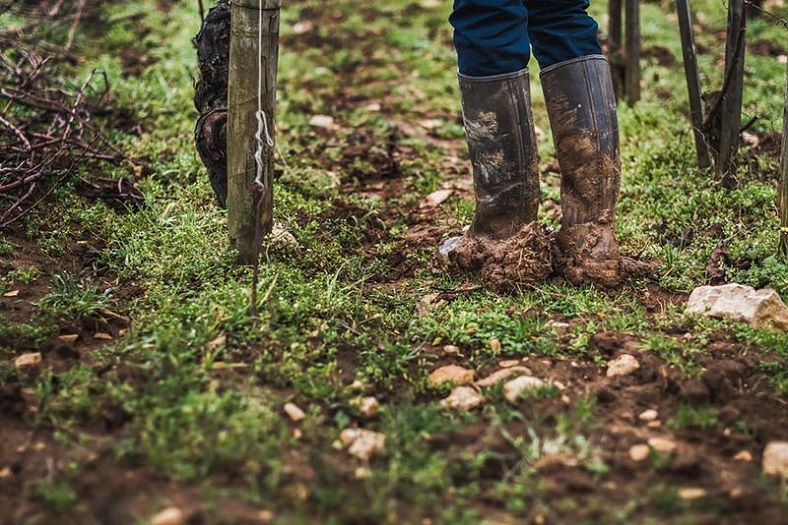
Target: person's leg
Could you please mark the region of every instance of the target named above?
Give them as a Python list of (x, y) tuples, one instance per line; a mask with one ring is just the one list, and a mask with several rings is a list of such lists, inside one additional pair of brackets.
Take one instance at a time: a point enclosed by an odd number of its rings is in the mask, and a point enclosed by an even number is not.
[[(453, 263), (463, 269), (479, 272), (494, 287), (511, 288), (543, 280), (549, 271), (546, 252), (547, 240), (537, 227), (536, 223), (539, 201), (538, 159), (531, 106), (529, 80), (527, 66), (530, 55), (527, 31), (527, 13), (521, 0), (456, 0), (450, 20), (455, 29), (455, 43), (458, 55), (460, 96), (467, 140), (473, 171), (476, 206), (472, 223), (465, 237), (446, 240), (439, 250)], [(533, 232), (523, 241), (523, 230), (528, 224)]]
[(585, 12), (589, 2), (582, 0), (563, 0), (548, 2), (525, 0), (529, 8), (530, 31), (534, 54), (542, 67), (540, 76), (561, 174), (562, 227), (556, 236), (555, 266), (571, 283), (591, 282), (605, 286), (615, 286), (621, 279), (621, 262), (614, 230), (615, 213), (621, 178), (616, 102), (608, 63), (602, 53), (596, 37), (597, 23)]
[(449, 20), (454, 29), (454, 42), (458, 57), (459, 74), (467, 76), (484, 77), (517, 72), (526, 68), (530, 57), (530, 48), (527, 30), (528, 16), (522, 0), (455, 0)]
[(597, 36), (598, 24), (587, 12), (589, 0), (524, 0), (528, 13), (528, 31), (534, 55), (542, 69), (571, 59), (593, 55), (601, 55), (602, 51)]

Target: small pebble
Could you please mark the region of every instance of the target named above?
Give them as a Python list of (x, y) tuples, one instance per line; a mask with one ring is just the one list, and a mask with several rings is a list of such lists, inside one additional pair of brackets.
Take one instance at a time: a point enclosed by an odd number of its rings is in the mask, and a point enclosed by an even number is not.
[(448, 397), (441, 401), (440, 405), (445, 408), (464, 410), (471, 410), (483, 404), (485, 398), (475, 389), (468, 386), (461, 386), (455, 388)]
[(678, 490), (679, 497), (685, 500), (694, 500), (702, 498), (706, 496), (706, 492), (703, 488), (686, 487)]
[(739, 452), (734, 456), (734, 460), (738, 461), (747, 462), (751, 462), (753, 461), (753, 457), (751, 453), (747, 450), (743, 450)]
[(42, 355), (39, 351), (34, 353), (29, 353), (18, 356), (14, 361), (14, 366), (18, 369), (32, 368), (38, 366), (42, 361)]
[(321, 128), (329, 128), (334, 126), (335, 121), (333, 117), (325, 115), (315, 115), (309, 119), (309, 125), (311, 126)]
[(632, 446), (629, 450), (629, 456), (632, 460), (636, 462), (640, 462), (648, 458), (650, 453), (650, 447), (644, 444), (641, 444)]
[(156, 514), (151, 520), (151, 525), (181, 525), (186, 522), (184, 514), (178, 507), (168, 507)]
[(445, 345), (442, 350), (444, 356), (460, 356), (461, 352), (460, 348), (454, 345)]
[(380, 407), (380, 402), (374, 397), (370, 396), (362, 399), (359, 406), (359, 412), (366, 417), (371, 417), (375, 415), (378, 411)]
[(475, 375), (473, 371), (457, 365), (448, 365), (435, 370), (429, 375), (428, 382), (432, 387), (437, 387), (447, 383), (452, 383), (459, 386), (471, 384), (473, 381)]
[(283, 408), (284, 411), (290, 419), (294, 422), (299, 422), (305, 419), (306, 415), (304, 411), (294, 403), (290, 402), (285, 404)]
[(623, 376), (632, 374), (640, 368), (640, 364), (634, 356), (628, 354), (624, 354), (608, 362), (607, 377), (612, 377)]
[(639, 414), (638, 418), (642, 421), (646, 422), (650, 422), (654, 421), (658, 419), (658, 412), (652, 409), (648, 409)]
[(665, 438), (657, 437), (648, 439), (648, 445), (657, 452), (665, 454), (673, 452), (677, 448), (677, 444), (673, 441)]
[(505, 398), (512, 403), (516, 403), (516, 402), (523, 392), (543, 386), (545, 382), (538, 378), (530, 376), (520, 376), (504, 384), (503, 390)]
[(764, 474), (770, 476), (776, 476), (784, 478), (788, 478), (788, 442), (769, 442), (766, 447), (763, 454), (763, 459), (762, 466)]
[(385, 435), (380, 433), (368, 430), (355, 428), (349, 428), (344, 430), (340, 434), (340, 442), (348, 451), (353, 456), (363, 461), (368, 461), (374, 454), (385, 452)]
[(484, 378), (476, 382), (476, 385), (480, 387), (488, 387), (493, 386), (515, 375), (531, 375), (532, 373), (528, 368), (520, 366), (513, 366), (515, 367), (506, 368), (499, 370)]

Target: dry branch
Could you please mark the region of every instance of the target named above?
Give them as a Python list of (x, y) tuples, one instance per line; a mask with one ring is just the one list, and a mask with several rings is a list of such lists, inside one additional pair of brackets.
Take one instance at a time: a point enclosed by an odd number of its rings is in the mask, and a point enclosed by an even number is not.
[[(101, 128), (91, 122), (93, 111), (106, 102), (109, 85), (105, 75), (91, 72), (77, 88), (62, 80), (67, 77), (66, 68), (76, 58), (70, 49), (86, 5), (86, 1), (70, 2), (58, 1), (42, 1), (23, 13), (30, 20), (20, 29), (9, 28), (0, 32), (0, 47), (6, 51), (0, 55), (0, 114), (0, 228), (6, 228), (27, 214), (58, 186), (74, 176), (80, 165), (91, 160), (117, 162), (129, 159), (102, 133)], [(142, 197), (136, 190), (126, 192), (132, 202)], [(58, 34), (57, 27), (61, 27), (59, 41), (65, 41), (65, 46), (54, 43), (52, 35)]]

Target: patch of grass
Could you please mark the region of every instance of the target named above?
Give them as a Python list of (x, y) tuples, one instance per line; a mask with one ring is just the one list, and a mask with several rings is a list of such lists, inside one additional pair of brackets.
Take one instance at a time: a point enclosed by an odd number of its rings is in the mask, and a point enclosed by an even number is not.
[[(260, 276), (257, 319), (250, 319), (251, 269), (236, 266), (226, 238), (226, 213), (215, 208), (207, 178), (193, 149), (192, 70), (197, 16), (195, 3), (175, 2), (166, 16), (154, 0), (133, 4), (102, 3), (100, 20), (112, 22), (112, 28), (76, 36), (84, 54), (72, 78), (96, 68), (107, 73), (113, 105), (143, 125), (138, 135), (109, 134), (132, 158), (145, 159), (150, 168), (137, 183), (146, 196), (146, 205), (131, 214), (81, 199), (68, 185), (53, 194), (51, 209), (32, 212), (23, 232), (49, 256), (68, 256), (74, 239), (101, 240), (89, 267), (76, 274), (57, 270), (35, 318), (28, 324), (0, 320), (0, 337), (34, 349), (65, 324), (78, 325), (115, 301), (116, 291), (98, 283), (107, 275), (136, 289), (123, 305), (134, 323), (120, 340), (88, 354), (91, 364), (29, 378), (4, 365), (0, 373), (45, 400), (36, 421), (74, 439), (103, 422), (106, 411), (123, 414), (112, 450), (128, 465), (142, 465), (174, 480), (203, 481), (211, 491), (227, 481), (241, 499), (276, 510), (281, 522), (372, 523), (399, 522), (480, 523), (493, 509), (522, 520), (541, 514), (558, 523), (586, 509), (587, 497), (549, 499), (537, 464), (553, 455), (566, 456), (602, 483), (609, 468), (596, 423), (603, 418), (583, 389), (593, 378), (576, 379), (570, 386), (571, 408), (556, 400), (562, 393), (552, 385), (531, 391), (516, 407), (504, 400), (500, 388), (487, 390), (485, 406), (467, 415), (441, 410), (425, 380), (437, 346), (458, 345), (461, 364), (477, 371), (497, 365), (502, 358), (562, 358), (601, 364), (607, 357), (590, 346), (596, 333), (614, 331), (693, 378), (716, 332), (733, 333), (740, 348), (770, 355), (761, 368), (786, 391), (786, 336), (719, 321), (682, 316), (681, 306), (667, 306), (659, 316), (647, 306), (652, 283), (637, 282), (614, 292), (546, 283), (513, 295), (457, 290), (473, 277), (432, 274), (428, 243), (402, 254), (416, 269), (405, 275), (390, 263), (414, 227), (436, 224), (458, 230), (473, 217), (473, 200), (454, 197), (433, 214), (416, 206), (423, 196), (456, 180), (464, 154), (448, 3), (432, 7), (406, 0), (371, 7), (347, 0), (331, 3), (295, 2), (282, 12), (275, 219), (295, 237), (296, 245), (267, 244)], [(706, 265), (712, 250), (726, 245), (733, 260), (746, 257), (753, 264), (725, 267), (726, 277), (788, 293), (787, 266), (775, 257), (774, 158), (742, 165), (740, 188), (726, 191), (712, 175), (697, 170), (683, 94), (683, 71), (648, 58), (644, 68), (644, 99), (634, 107), (619, 106), (624, 178), (616, 228), (624, 253), (653, 256), (662, 262), (659, 285), (667, 292), (685, 292), (707, 281)], [(781, 95), (783, 70), (766, 57), (748, 58), (747, 112), (758, 113), (757, 133), (776, 130), (780, 116), (769, 117)], [(674, 489), (655, 481), (649, 494), (617, 509), (605, 508), (599, 521), (619, 514), (661, 522), (687, 510)], [(331, 446), (345, 427), (369, 428), (386, 434), (386, 451), (366, 464)], [(643, 5), (643, 42), (680, 56), (675, 26), (658, 3)], [(705, 81), (721, 82), (714, 53), (723, 52), (713, 30), (725, 23), (719, 1), (703, 0), (708, 29), (698, 36), (710, 51), (700, 58)], [(668, 427), (717, 431), (720, 419), (712, 407), (679, 406)], [(535, 118), (547, 137), (539, 143), (543, 169), (554, 160), (543, 98), (534, 66), (532, 75)], [(74, 505), (68, 487), (42, 481), (41, 496), (56, 510)], [(139, 76), (129, 75), (118, 50), (132, 49), (147, 58)], [(446, 302), (420, 317), (415, 310), (420, 297), (443, 290)], [(296, 426), (281, 414), (281, 404), (294, 399), (309, 415)], [(375, 395), (382, 405), (379, 414), (366, 418), (357, 408), (359, 396)], [(307, 123), (316, 113), (334, 116), (338, 130), (315, 129)], [(560, 194), (558, 177), (548, 174), (542, 193), (555, 201)], [(129, 165), (104, 166), (101, 176), (130, 178)], [(766, 39), (784, 35), (760, 24), (753, 30)], [(653, 457), (658, 476), (665, 471), (671, 457)], [(39, 277), (25, 270), (12, 278), (25, 284)], [(13, 254), (14, 245), (0, 237), (0, 255)], [(313, 22), (313, 29), (295, 34), (296, 22)], [(602, 16), (605, 3), (592, 3), (591, 9)], [(398, 171), (382, 170), (394, 158)], [(2, 348), (10, 359), (19, 348)], [(690, 241), (675, 241), (691, 229)]]
[(61, 479), (52, 481), (44, 480), (37, 482), (33, 490), (36, 497), (40, 499), (45, 506), (55, 513), (63, 513), (75, 507), (78, 502), (77, 494), (67, 481)]
[(84, 279), (76, 277), (68, 272), (64, 271), (54, 275), (52, 279), (52, 291), (39, 302), (39, 316), (49, 316), (60, 319), (73, 327), (80, 327), (82, 322), (89, 318), (102, 308), (106, 308), (110, 306), (111, 289), (102, 289), (98, 286)]
[(719, 412), (716, 408), (708, 406), (696, 406), (685, 404), (679, 404), (676, 409), (675, 412), (668, 422), (668, 427), (676, 429), (689, 429), (712, 430), (717, 430), (722, 427), (722, 423), (719, 417)]

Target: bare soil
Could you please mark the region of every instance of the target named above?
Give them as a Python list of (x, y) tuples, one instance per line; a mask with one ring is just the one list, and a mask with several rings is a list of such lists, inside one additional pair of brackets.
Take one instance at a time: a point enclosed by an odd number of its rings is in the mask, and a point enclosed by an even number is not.
[[(594, 335), (587, 352), (572, 360), (529, 355), (523, 362), (536, 376), (563, 384), (570, 402), (591, 396), (596, 402), (591, 442), (601, 449), (608, 471), (593, 475), (568, 458), (553, 454), (536, 467), (543, 490), (528, 519), (535, 523), (601, 522), (611, 517), (611, 508), (635, 506), (634, 515), (643, 521), (681, 522), (685, 508), (682, 497), (667, 497), (683, 489), (702, 489), (708, 510), (695, 517), (697, 523), (757, 523), (763, 525), (784, 523), (786, 508), (762, 478), (760, 464), (766, 442), (788, 439), (788, 401), (771, 385), (763, 367), (765, 356), (753, 343), (740, 341), (731, 330), (721, 330), (705, 343), (710, 352), (696, 356), (698, 374), (687, 374), (655, 353), (645, 351), (631, 333), (603, 331)], [(33, 423), (42, 402), (22, 379), (0, 383), (0, 522), (14, 524), (75, 524), (132, 525), (156, 511), (163, 495), (184, 511), (189, 524), (218, 523), (237, 524), (266, 522), (259, 509), (237, 499), (206, 500), (202, 485), (175, 483), (148, 468), (116, 460), (113, 450), (122, 437), (129, 416), (120, 407), (102, 406), (99, 416), (85, 419), (73, 433), (91, 436), (86, 446), (65, 443), (58, 435), (66, 430)], [(44, 361), (32, 374), (57, 374), (81, 362), (113, 380), (140, 383), (148, 380), (140, 362), (98, 366), (94, 357), (107, 341), (95, 336), (101, 332), (118, 341), (133, 322), (124, 315), (129, 300), (144, 292), (138, 283), (121, 281), (94, 268), (92, 256), (103, 248), (97, 239), (76, 239), (65, 255), (54, 260), (25, 238), (10, 236), (16, 251), (0, 260), (0, 272), (35, 267), (42, 273), (32, 284), (19, 286), (19, 295), (0, 298), (0, 315), (15, 322), (33, 320), (39, 301), (52, 290), (47, 277), (54, 267), (84, 276), (113, 292), (115, 307), (78, 323), (64, 318), (58, 334), (42, 345), (33, 345), (26, 339), (1, 338), (0, 346), (14, 350), (9, 360), (27, 352), (42, 352)], [(345, 151), (337, 167), (349, 174), (340, 191), (377, 197), (381, 207), (364, 225), (360, 247), (371, 260), (383, 257), (389, 270), (374, 276), (368, 287), (408, 287), (409, 279), (423, 269), (423, 255), (433, 253), (439, 241), (457, 229), (447, 224), (450, 214), (445, 208), (395, 200), (409, 189), (398, 164), (411, 153), (398, 134), (423, 133), (404, 124), (382, 146), (362, 131), (348, 138)], [(496, 484), (513, 469), (520, 455), (501, 434), (480, 423), (458, 432), (427, 436), (431, 446), (460, 457), (488, 452), (479, 478), (472, 478), (460, 469), (449, 473), (457, 487)], [(316, 472), (309, 460), (311, 451), (305, 446), (286, 459), (285, 492), (293, 509), (311, 505), (309, 489), (329, 478), (331, 473), (351, 498), (365, 490), (353, 476), (353, 464), (339, 454), (322, 458), (324, 471)], [(36, 493), (37, 483), (54, 479), (67, 472), (81, 505), (65, 513), (53, 512)], [(556, 417), (571, 411), (571, 405), (560, 399), (526, 399), (517, 406), (538, 432), (549, 432)], [(687, 297), (648, 284), (637, 289), (638, 299), (655, 325), (670, 307), (684, 303)], [(669, 424), (683, 406), (714, 409), (720, 421), (710, 429)], [(455, 198), (470, 198), (462, 140), (451, 141), (447, 171), (466, 181), (455, 186)], [(595, 355), (611, 359), (625, 353), (637, 357), (642, 367), (630, 376), (607, 378)], [(637, 463), (629, 455), (630, 447), (661, 437), (676, 443), (675, 451)], [(408, 228), (393, 252), (381, 256), (378, 246), (390, 239), (387, 226), (404, 215)], [(348, 46), (344, 37), (314, 35), (287, 44), (330, 49)], [(507, 503), (492, 496), (475, 504), (491, 520), (514, 523), (504, 512)], [(369, 212), (349, 204), (339, 205), (319, 220), (353, 221)], [(338, 357), (340, 381), (351, 381), (357, 356), (346, 351)], [(439, 347), (430, 348), (433, 366), (468, 363), (463, 356), (443, 356)], [(440, 300), (449, 301), (478, 289), (472, 276), (466, 286), (440, 293)], [(558, 336), (561, 348), (570, 347), (569, 330), (578, 320), (540, 314), (571, 327)], [(132, 74), (145, 64), (146, 57), (134, 50), (123, 62)], [(369, 101), (349, 94), (330, 94), (337, 105), (356, 106)], [(330, 22), (331, 11), (309, 7), (302, 18)], [(666, 242), (690, 243), (692, 235), (672, 232), (666, 224)], [(693, 340), (692, 331), (678, 324), (668, 336)], [(526, 435), (528, 430), (521, 421), (505, 424), (511, 435)], [(487, 271), (494, 283), (510, 282), (512, 272)], [(657, 410), (659, 425), (641, 420), (638, 415), (649, 409)], [(223, 488), (239, 487), (239, 482), (229, 475), (213, 484)], [(662, 64), (670, 59), (657, 48), (648, 55)], [(79, 335), (74, 343), (63, 342), (58, 335)], [(367, 160), (370, 169), (357, 169), (355, 159)], [(72, 459), (83, 466), (76, 472), (67, 471)], [(481, 377), (497, 368), (492, 364), (478, 372)], [(457, 495), (445, 494), (445, 505), (451, 505)], [(361, 77), (368, 63), (353, 72)], [(421, 400), (436, 401), (430, 394), (423, 394)], [(171, 2), (162, 0), (161, 9), (167, 10)], [(484, 271), (484, 261), (471, 269)], [(502, 246), (483, 249), (502, 251)]]

